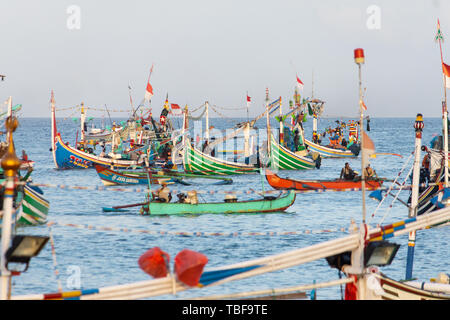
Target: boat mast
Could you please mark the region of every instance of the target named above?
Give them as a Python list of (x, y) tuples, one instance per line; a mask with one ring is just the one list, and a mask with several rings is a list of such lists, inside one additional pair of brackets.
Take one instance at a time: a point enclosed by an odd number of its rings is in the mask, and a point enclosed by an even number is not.
[(280, 124), (279, 141), (282, 146), (284, 143), (284, 124), (282, 110), (282, 100), (280, 96), (279, 101), (280, 106), (279, 109), (279, 126)]
[(54, 93), (52, 89), (51, 94), (51, 101), (50, 99), (51, 104), (52, 120), (51, 124), (52, 128), (51, 131), (52, 142), (52, 146), (51, 148), (54, 162), (57, 169), (59, 168), (56, 159), (56, 145), (55, 141), (56, 137), (56, 121), (55, 108), (55, 104)]
[[(412, 188), (411, 201), (409, 209), (409, 218), (417, 217), (417, 210), (419, 189), (420, 175), (421, 144), (422, 142), (422, 133), (424, 126), (422, 114), (417, 114), (416, 120), (414, 126), (416, 134), (415, 143), (414, 162), (413, 175)], [(416, 235), (415, 229), (409, 233), (408, 245), (407, 260), (405, 279), (407, 280), (412, 279), (412, 275), (415, 243)]]
[(366, 217), (365, 192), (365, 158), (364, 145), (363, 112), (362, 89), (362, 84), (361, 67), (363, 63), (364, 65), (365, 60), (364, 53), (363, 49), (358, 48), (354, 50), (354, 55), (355, 61), (358, 66), (359, 80), (359, 99), (360, 117), (361, 153), (361, 177), (362, 187), (361, 185), (362, 191), (362, 211), (363, 216), (362, 219), (362, 223), (365, 224)]
[(85, 122), (86, 116), (84, 108), (84, 102), (82, 102), (81, 105), (81, 115), (80, 119), (81, 133), (81, 140), (83, 144), (85, 140), (85, 129), (84, 131), (85, 126)]
[[(7, 113), (7, 117), (11, 117), (12, 115), (12, 99), (11, 95), (8, 99), (8, 106)], [(8, 131), (7, 130), (6, 141), (9, 141), (9, 138), (10, 132)]]
[[(448, 166), (448, 120), (447, 97), (447, 90), (446, 92), (447, 84), (446, 75), (443, 71), (444, 98), (444, 100), (442, 103), (442, 110), (443, 128), (444, 160), (444, 166), (445, 170), (444, 174), (445, 188), (449, 187)], [(443, 40), (442, 35), (440, 29), (440, 23), (438, 18), (438, 33), (435, 39), (439, 41), (440, 52), (441, 58), (442, 68), (444, 68), (444, 65), (442, 49), (441, 40)]]
[(269, 155), (271, 154), (270, 149), (271, 151), (271, 131), (270, 127), (269, 110), (269, 90), (270, 89), (266, 88), (266, 117), (267, 135), (267, 150)]
[(209, 144), (210, 135), (209, 130), (209, 102), (207, 101), (205, 102), (206, 114), (205, 112), (206, 121), (205, 126), (206, 124), (205, 139)]

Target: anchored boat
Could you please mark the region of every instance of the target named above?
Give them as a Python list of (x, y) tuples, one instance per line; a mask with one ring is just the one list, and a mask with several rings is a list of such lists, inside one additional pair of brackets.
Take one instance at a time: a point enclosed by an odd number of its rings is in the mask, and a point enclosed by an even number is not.
[[(344, 180), (340, 179), (328, 180), (299, 180), (287, 178), (282, 178), (277, 175), (273, 172), (269, 170), (266, 170), (266, 178), (268, 182), (273, 188), (278, 189), (289, 189), (301, 191), (312, 190), (323, 190), (332, 189), (336, 190), (355, 189), (362, 189), (362, 180)], [(382, 186), (383, 180), (381, 179), (366, 179), (365, 188), (367, 190), (376, 190)]]
[(226, 202), (200, 203), (195, 204), (185, 203), (174, 203), (151, 202), (143, 206), (143, 213), (150, 215), (179, 215), (190, 214), (194, 215), (199, 214), (221, 214), (244, 213), (259, 213), (280, 212), (285, 210), (291, 206), (294, 202), (296, 197), (294, 191), (281, 193), (278, 197), (268, 197), (266, 196), (262, 199), (231, 202)]

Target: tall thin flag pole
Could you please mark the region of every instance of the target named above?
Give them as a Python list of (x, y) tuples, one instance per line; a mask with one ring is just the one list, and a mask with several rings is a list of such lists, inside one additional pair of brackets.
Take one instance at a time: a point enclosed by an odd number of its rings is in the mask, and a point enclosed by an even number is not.
[[(443, 126), (443, 133), (444, 137), (443, 141), (444, 147), (444, 167), (445, 169), (444, 176), (445, 185), (446, 189), (449, 185), (448, 168), (448, 120), (447, 97), (447, 93), (446, 88), (447, 86), (445, 73), (443, 71), (444, 99), (442, 108)], [(442, 34), (440, 30), (440, 23), (438, 18), (438, 29), (436, 39), (439, 43), (441, 59), (441, 64), (443, 69), (444, 63), (443, 58), (442, 47), (441, 43), (443, 40)]]
[(133, 105), (131, 90), (132, 90), (131, 84), (130, 81), (128, 87), (129, 91), (130, 105), (133, 112), (133, 118), (135, 114), (135, 113)]
[(364, 140), (363, 117), (362, 94), (362, 85), (361, 66), (365, 61), (364, 53), (363, 49), (355, 49), (354, 54), (355, 61), (358, 66), (359, 72), (359, 95), (360, 117), (361, 151), (361, 177), (362, 187), (362, 213), (363, 217), (362, 219), (362, 223), (365, 224), (366, 209), (365, 198), (365, 163)]
[(247, 120), (249, 123), (249, 101), (248, 90), (246, 94), (247, 106)]

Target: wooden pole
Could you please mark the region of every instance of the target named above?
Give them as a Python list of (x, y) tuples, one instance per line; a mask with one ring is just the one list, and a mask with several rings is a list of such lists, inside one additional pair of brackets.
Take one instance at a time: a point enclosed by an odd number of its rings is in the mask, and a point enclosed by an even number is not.
[[(413, 173), (412, 190), (410, 207), (409, 212), (409, 219), (417, 216), (418, 195), (419, 195), (420, 166), (422, 133), (424, 126), (422, 114), (417, 114), (416, 120), (414, 126), (416, 134), (415, 142), (414, 165)], [(405, 279), (408, 280), (412, 278), (413, 263), (416, 234), (415, 229), (409, 233), (408, 245), (407, 260)]]
[[(445, 170), (444, 175), (445, 187), (448, 187), (449, 180), (448, 171), (448, 120), (447, 97), (447, 93), (446, 88), (447, 86), (445, 73), (443, 72), (444, 99), (442, 107), (443, 131), (444, 165)], [(442, 37), (440, 30), (440, 23), (438, 18), (438, 33), (436, 38), (439, 42), (441, 61), (442, 69), (444, 64), (443, 57), (442, 47), (441, 43)]]
[(209, 103), (207, 100), (205, 103), (206, 113), (205, 112), (206, 121), (206, 127), (205, 136), (205, 140), (209, 143), (210, 136), (209, 131)]
[(271, 147), (271, 131), (270, 127), (269, 110), (269, 92), (267, 87), (266, 89), (266, 117), (267, 135), (267, 148), (269, 156), (270, 156), (271, 152), (270, 153)]
[(365, 161), (364, 142), (364, 138), (363, 131), (364, 133), (363, 123), (363, 119), (362, 96), (362, 84), (361, 67), (361, 63), (358, 63), (359, 71), (359, 98), (360, 104), (359, 102), (360, 108), (360, 132), (361, 138), (360, 136), (361, 142), (361, 178), (362, 186), (361, 184), (362, 190), (362, 223), (365, 224), (366, 220), (366, 214), (365, 191), (365, 165), (366, 167)]
[(279, 141), (282, 146), (284, 143), (284, 124), (282, 110), (282, 104), (281, 97), (278, 99), (280, 99), (279, 104), (280, 102), (279, 113), (279, 119), (280, 131), (279, 136), (280, 134)]

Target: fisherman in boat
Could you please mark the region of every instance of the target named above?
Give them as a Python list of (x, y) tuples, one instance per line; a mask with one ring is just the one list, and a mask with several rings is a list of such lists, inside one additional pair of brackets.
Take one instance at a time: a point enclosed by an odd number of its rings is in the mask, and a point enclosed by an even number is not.
[(157, 190), (158, 191), (152, 192), (153, 199), (155, 199), (155, 202), (164, 202), (168, 203), (171, 201), (172, 197), (170, 190), (167, 186), (167, 184), (165, 181), (161, 183), (161, 187)]
[(27, 160), (28, 162), (28, 156), (25, 151), (26, 150), (22, 150), (22, 159), (21, 160), (26, 162)]
[(426, 182), (429, 182), (431, 178), (430, 177), (430, 157), (429, 153), (426, 153), (424, 157), (422, 162), (422, 166), (421, 173), (423, 172), (423, 175)]
[(294, 148), (295, 148), (294, 152), (299, 151), (300, 143), (300, 139), (299, 130), (297, 129), (295, 129), (294, 134), (295, 132), (294, 139)]
[(368, 164), (365, 169), (365, 174), (366, 178), (371, 179), (373, 179), (376, 175), (376, 171), (372, 168), (371, 168), (370, 164)]
[(350, 166), (348, 162), (346, 162), (344, 168), (342, 168), (340, 175), (340, 179), (349, 180), (353, 180), (356, 176), (356, 174)]

